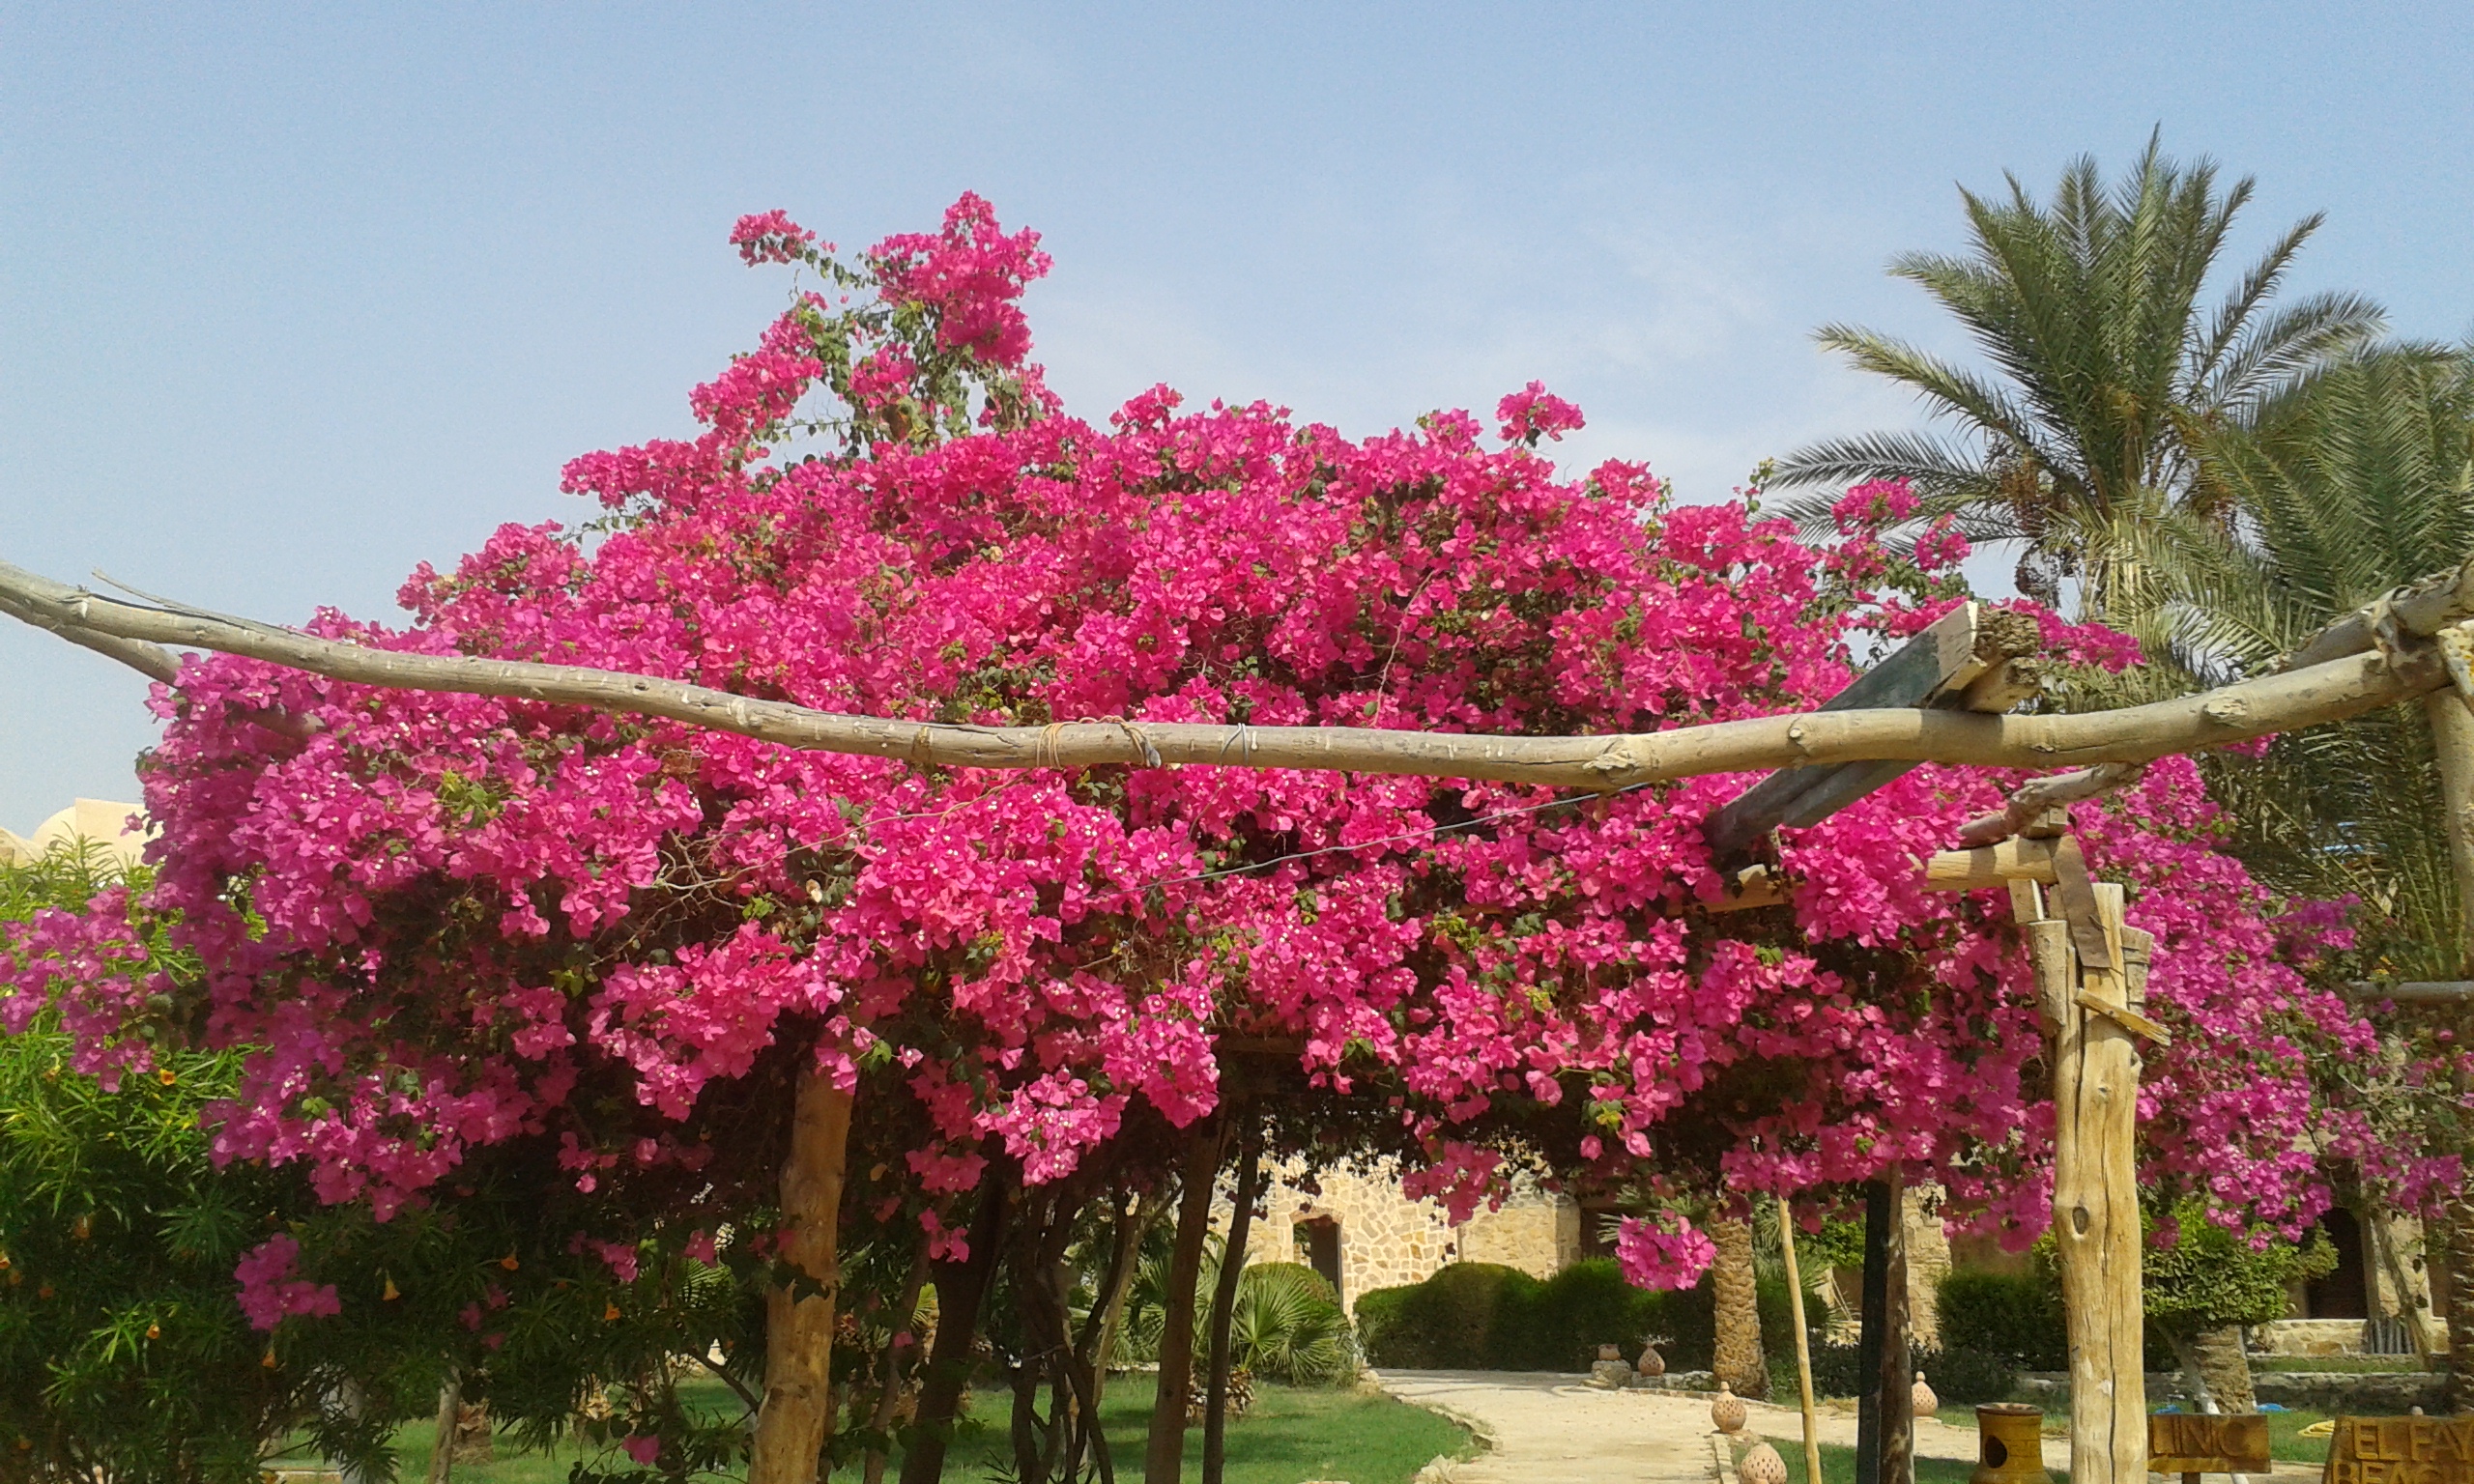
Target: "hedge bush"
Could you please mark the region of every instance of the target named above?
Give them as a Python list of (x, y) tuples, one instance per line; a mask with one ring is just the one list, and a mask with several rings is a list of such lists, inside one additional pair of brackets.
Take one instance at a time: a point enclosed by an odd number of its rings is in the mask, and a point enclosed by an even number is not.
[(1369, 1364), (1398, 1369), (1584, 1370), (1601, 1344), (1617, 1344), (1627, 1360), (1636, 1360), (1646, 1335), (1668, 1336), (1660, 1351), (1672, 1370), (1707, 1368), (1713, 1343), (1712, 1302), (1707, 1280), (1696, 1290), (1653, 1294), (1625, 1283), (1612, 1259), (1593, 1259), (1574, 1264), (1542, 1282), (1513, 1268), (1467, 1262), (1449, 1266), (1421, 1284), (1368, 1291), (1354, 1305), (1359, 1344)]
[(2004, 1356), (2022, 1370), (2050, 1371), (2067, 1370), (2067, 1337), (2058, 1274), (2041, 1259), (2017, 1275), (1953, 1268), (1936, 1288), (1940, 1334), (1944, 1347)]
[[(1945, 1404), (1970, 1404), (2006, 1400), (2016, 1391), (2020, 1368), (2006, 1356), (1970, 1347), (1950, 1346), (1942, 1348), (1916, 1348), (1911, 1351), (1911, 1371), (1923, 1373), (1940, 1400)], [(1815, 1393), (1821, 1397), (1853, 1397), (1859, 1385), (1858, 1345), (1851, 1343), (1816, 1343), (1811, 1350)], [(1793, 1396), (1795, 1383), (1792, 1350), (1782, 1373), (1773, 1356), (1773, 1378), (1783, 1374), (1787, 1395)]]

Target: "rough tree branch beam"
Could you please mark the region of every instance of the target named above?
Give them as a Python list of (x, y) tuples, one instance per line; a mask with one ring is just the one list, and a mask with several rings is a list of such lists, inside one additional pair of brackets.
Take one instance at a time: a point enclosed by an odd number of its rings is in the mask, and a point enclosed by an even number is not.
[[(80, 642), (98, 639), (219, 650), (360, 684), (493, 696), (659, 716), (799, 748), (961, 767), (1216, 764), (1464, 778), (1599, 790), (1703, 775), (1813, 763), (1883, 759), (2036, 769), (2102, 762), (2133, 762), (2329, 722), (2420, 696), (2447, 682), (2436, 651), (2365, 652), (2185, 698), (2107, 712), (2028, 717), (1904, 708), (1755, 718), (1641, 734), (1544, 737), (1436, 733), (1352, 728), (1256, 728), (1189, 724), (1096, 722), (1043, 728), (978, 728), (843, 715), (637, 674), (559, 665), (399, 653), (317, 639), (247, 620), (153, 608), (74, 589), (0, 561), (0, 610)], [(152, 649), (89, 643), (150, 672)]]

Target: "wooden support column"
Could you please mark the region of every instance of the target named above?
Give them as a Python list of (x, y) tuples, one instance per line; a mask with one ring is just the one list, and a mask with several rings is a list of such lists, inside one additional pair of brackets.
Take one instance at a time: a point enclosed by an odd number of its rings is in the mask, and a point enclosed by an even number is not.
[(1807, 1481), (1817, 1484), (1824, 1478), (1817, 1434), (1817, 1420), (1812, 1375), (1809, 1339), (1795, 1234), (1795, 1219), (1789, 1202), (1782, 1195), (1776, 1200), (1783, 1260), (1788, 1285), (1798, 1368), (1800, 1416)]
[(1866, 1232), (1858, 1354), (1859, 1393), (1856, 1469), (1856, 1484), (1913, 1484), (1912, 1360), (1907, 1324), (1907, 1281), (1904, 1243), (1904, 1205), (1902, 1181), (1895, 1170), (1866, 1185)]
[(2135, 1185), (2136, 1120), (2140, 1048), (2129, 1026), (2139, 1014), (2130, 1002), (2120, 887), (2101, 883), (2094, 888), (2095, 916), (2110, 948), (2111, 967), (2080, 960), (2067, 923), (2030, 926), (2028, 934), (2043, 1004), (2058, 1024), (2055, 1042), (2056, 1155), (2054, 1229), (2064, 1290), (2071, 1367), (2072, 1484), (2145, 1484), (2146, 1440), (2139, 1212)]
[(2441, 778), (2444, 823), (2460, 905), (2458, 950), (2460, 973), (2474, 974), (2474, 709), (2452, 688), (2430, 693), (2423, 701)]
[(748, 1484), (812, 1484), (819, 1476), (821, 1450), (832, 1429), (830, 1357), (838, 1285), (838, 1218), (853, 1098), (813, 1068), (803, 1070), (797, 1082), (790, 1155), (780, 1177), (786, 1240), (782, 1254), (812, 1291), (778, 1285), (766, 1293), (766, 1388), (755, 1421)]

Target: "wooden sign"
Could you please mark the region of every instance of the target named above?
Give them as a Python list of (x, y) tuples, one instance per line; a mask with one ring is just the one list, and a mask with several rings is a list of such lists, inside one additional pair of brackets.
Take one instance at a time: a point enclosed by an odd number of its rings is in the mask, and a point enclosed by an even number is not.
[(2322, 1484), (2474, 1484), (2474, 1415), (2433, 1417), (2418, 1416), (2340, 1417), (2335, 1424)]
[[(2193, 1474), (2209, 1473), (2264, 1473), (2271, 1470), (2267, 1418), (2261, 1413), (2204, 1414), (2183, 1413), (2155, 1413), (2148, 1416), (2148, 1469), (2150, 1472)], [(2359, 1479), (2348, 1484), (2366, 1484)]]

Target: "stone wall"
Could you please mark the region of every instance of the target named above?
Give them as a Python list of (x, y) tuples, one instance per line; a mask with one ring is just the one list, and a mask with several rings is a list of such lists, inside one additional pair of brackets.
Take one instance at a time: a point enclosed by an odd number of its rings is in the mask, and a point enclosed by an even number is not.
[(1406, 1199), (1390, 1165), (1365, 1175), (1340, 1168), (1308, 1175), (1301, 1164), (1275, 1170), (1248, 1244), (1246, 1262), (1309, 1262), (1303, 1226), (1321, 1218), (1335, 1222), (1339, 1233), (1339, 1296), (1347, 1308), (1369, 1290), (1418, 1283), (1454, 1260), (1498, 1263), (1545, 1277), (1579, 1258), (1580, 1219), (1577, 1206), (1521, 1180), (1500, 1211), (1482, 1210), (1456, 1229), (1437, 1202)]

